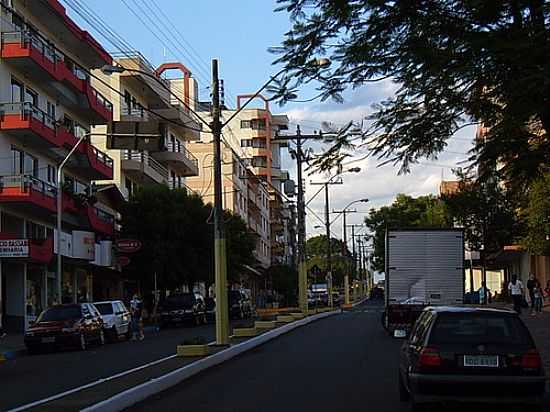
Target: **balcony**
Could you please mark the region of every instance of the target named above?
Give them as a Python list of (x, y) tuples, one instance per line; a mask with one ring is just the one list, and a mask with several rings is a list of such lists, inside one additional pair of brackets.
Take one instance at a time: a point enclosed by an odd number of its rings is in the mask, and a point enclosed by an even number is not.
[(169, 123), (171, 128), (176, 129), (179, 135), (190, 141), (196, 141), (200, 140), (200, 130), (202, 130), (202, 124), (193, 117), (191, 117), (181, 106), (172, 106), (171, 108), (154, 110), (159, 116), (159, 117), (174, 121), (182, 125), (177, 125), (171, 122)]
[(20, 261), (47, 264), (53, 259), (53, 238), (41, 239), (35, 239), (23, 238), (7, 232), (0, 232), (0, 254), (3, 259), (16, 259)]
[(84, 140), (80, 145), (75, 153), (68, 163), (69, 167), (74, 170), (82, 176), (89, 180), (113, 180), (114, 166), (113, 159), (105, 153), (93, 146), (89, 140)]
[(107, 236), (113, 236), (115, 231), (115, 217), (111, 214), (100, 209), (94, 206), (89, 205), (86, 211), (90, 227), (94, 231)]
[(131, 108), (124, 104), (120, 107), (120, 121), (127, 122), (147, 122), (150, 120), (149, 113), (142, 108), (136, 108), (138, 107)]
[(165, 165), (169, 166), (182, 176), (198, 176), (199, 172), (198, 159), (182, 145), (175, 145), (172, 143), (168, 143), (165, 151), (153, 152), (151, 154), (155, 159)]
[(27, 144), (37, 149), (46, 149), (54, 147), (60, 147), (63, 143), (63, 137), (57, 133), (54, 119), (30, 103), (20, 103), (0, 103), (0, 130), (1, 130), (19, 139), (23, 144)]
[(17, 207), (17, 211), (24, 212), (44, 217), (49, 216), (56, 212), (56, 187), (30, 175), (14, 175), (12, 176), (0, 176), (0, 204), (10, 204)]
[[(134, 90), (140, 90), (149, 108), (154, 109), (170, 108), (170, 85), (168, 81), (156, 76), (155, 69), (149, 61), (138, 51), (131, 51), (122, 53), (113, 53), (113, 56), (118, 64), (128, 69), (128, 70), (120, 74), (120, 78)], [(149, 73), (149, 76), (139, 72)]]
[(1, 33), (1, 57), (14, 66), (35, 83), (39, 83), (44, 90), (51, 95), (57, 96), (62, 104), (70, 108), (94, 124), (105, 123), (112, 120), (112, 104), (91, 86), (89, 76), (85, 70), (65, 56), (53, 46), (50, 41), (37, 34), (30, 32), (13, 31)]
[(122, 168), (127, 175), (131, 177), (139, 183), (144, 184), (152, 184), (150, 183), (165, 184), (168, 180), (168, 170), (147, 153), (143, 152), (126, 150), (123, 154), (122, 163)]

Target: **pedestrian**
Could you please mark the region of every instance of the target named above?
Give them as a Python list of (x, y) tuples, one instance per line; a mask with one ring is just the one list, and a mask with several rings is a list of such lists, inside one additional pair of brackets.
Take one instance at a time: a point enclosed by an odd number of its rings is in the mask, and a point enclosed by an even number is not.
[(478, 290), (479, 298), (479, 303), (483, 305), (490, 303), (491, 299), (491, 294), (490, 290), (486, 287), (486, 282), (482, 282), (481, 286)]
[(539, 281), (537, 279), (534, 289), (535, 312), (534, 314), (540, 314), (542, 313), (543, 303), (543, 291)]
[(521, 310), (524, 290), (522, 282), (518, 279), (516, 275), (513, 275), (511, 280), (508, 286), (508, 289), (512, 298), (514, 306), (514, 310), (519, 314), (521, 314)]
[(527, 282), (527, 288), (531, 305), (531, 309), (530, 311), (532, 315), (535, 311), (535, 299), (534, 290), (538, 281), (533, 273), (530, 273), (529, 278)]
[(134, 294), (133, 298), (130, 303), (131, 314), (132, 318), (132, 340), (135, 341), (136, 339), (143, 340), (144, 338), (142, 318), (143, 307), (143, 303), (139, 298), (137, 294)]

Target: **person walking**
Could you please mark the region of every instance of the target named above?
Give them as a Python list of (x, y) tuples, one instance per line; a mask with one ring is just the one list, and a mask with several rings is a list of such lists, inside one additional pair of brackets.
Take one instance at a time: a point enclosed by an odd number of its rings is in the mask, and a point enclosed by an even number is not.
[(131, 314), (132, 318), (132, 340), (135, 341), (136, 339), (143, 340), (144, 338), (142, 318), (143, 307), (143, 303), (139, 298), (137, 294), (134, 294), (133, 298), (130, 303)]
[(481, 286), (478, 290), (479, 298), (479, 302), (481, 305), (485, 305), (491, 302), (491, 294), (490, 290), (486, 287), (486, 282), (481, 282)]
[(534, 314), (535, 310), (535, 299), (534, 290), (538, 281), (533, 273), (530, 273), (529, 278), (526, 285), (528, 292), (531, 305), (531, 309), (530, 310), (531, 314)]
[(521, 314), (521, 310), (524, 290), (522, 282), (518, 280), (517, 275), (513, 275), (511, 280), (508, 286), (508, 289), (512, 298), (514, 306), (514, 310), (519, 314)]
[(535, 310), (534, 315), (540, 314), (542, 313), (543, 303), (543, 291), (539, 281), (537, 279), (534, 289), (534, 294)]

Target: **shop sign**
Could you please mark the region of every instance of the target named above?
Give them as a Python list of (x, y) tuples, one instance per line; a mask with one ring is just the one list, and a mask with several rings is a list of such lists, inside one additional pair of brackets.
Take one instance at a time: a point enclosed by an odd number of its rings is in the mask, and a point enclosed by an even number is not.
[(140, 240), (134, 239), (120, 239), (116, 241), (116, 247), (118, 251), (126, 253), (134, 253), (140, 250), (142, 246), (142, 242)]
[(118, 264), (121, 266), (127, 266), (130, 262), (130, 258), (127, 256), (118, 256), (117, 259)]
[(29, 257), (29, 239), (10, 239), (8, 240), (0, 240), (0, 257)]
[(85, 231), (72, 231), (72, 244), (73, 250), (72, 257), (77, 259), (94, 260), (95, 258), (95, 235), (93, 232)]

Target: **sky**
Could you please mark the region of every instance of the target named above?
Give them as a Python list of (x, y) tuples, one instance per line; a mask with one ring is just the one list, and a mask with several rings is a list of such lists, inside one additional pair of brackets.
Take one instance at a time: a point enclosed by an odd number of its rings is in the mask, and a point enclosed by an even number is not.
[[(178, 60), (189, 68), (198, 81), (201, 100), (209, 100), (210, 63), (212, 58), (219, 59), (220, 75), (225, 85), (226, 102), (233, 107), (237, 95), (255, 92), (278, 68), (272, 65), (274, 57), (267, 51), (269, 47), (280, 45), (285, 33), (291, 26), (286, 12), (273, 12), (277, 4), (272, 0), (238, 0), (234, 1), (204, 0), (191, 2), (179, 0), (61, 0), (68, 12), (81, 26), (95, 35), (108, 51), (117, 51), (121, 46), (112, 43), (94, 29), (97, 23), (91, 24), (76, 13), (76, 6), (82, 3), (122, 38), (126, 48), (138, 50), (155, 66), (164, 62)], [(369, 198), (369, 203), (356, 205), (357, 213), (348, 214), (348, 224), (361, 224), (368, 210), (391, 203), (400, 192), (411, 195), (437, 194), (442, 178), (452, 179), (452, 169), (460, 166), (467, 157), (466, 152), (471, 148), (475, 130), (464, 128), (450, 141), (446, 151), (435, 159), (428, 159), (413, 167), (410, 174), (398, 176), (398, 168), (391, 165), (379, 167), (379, 161), (370, 157), (353, 163), (348, 167), (361, 167), (360, 173), (342, 175), (343, 184), (330, 186), (330, 208), (339, 210), (358, 198)], [(303, 132), (310, 133), (320, 128), (320, 122), (329, 121), (337, 125), (353, 120), (359, 122), (370, 113), (372, 104), (392, 95), (397, 86), (387, 79), (379, 83), (372, 83), (344, 94), (345, 101), (341, 104), (332, 101), (303, 103), (296, 103), (282, 107), (272, 104), (272, 113), (287, 113), (291, 119), (290, 132), (294, 132), (299, 122)], [(307, 230), (309, 236), (324, 233), (325, 229), (314, 227), (322, 224), (325, 197), (321, 194), (311, 199), (320, 188), (310, 183), (325, 180), (330, 176), (311, 175), (306, 174)], [(338, 218), (330, 228), (335, 237), (342, 237), (342, 219)], [(295, 178), (295, 165), (287, 153), (282, 163)], [(307, 88), (301, 91), (300, 99), (305, 100), (315, 95), (315, 90)], [(357, 158), (364, 156), (366, 152), (357, 153)], [(312, 146), (318, 152), (322, 147)]]

